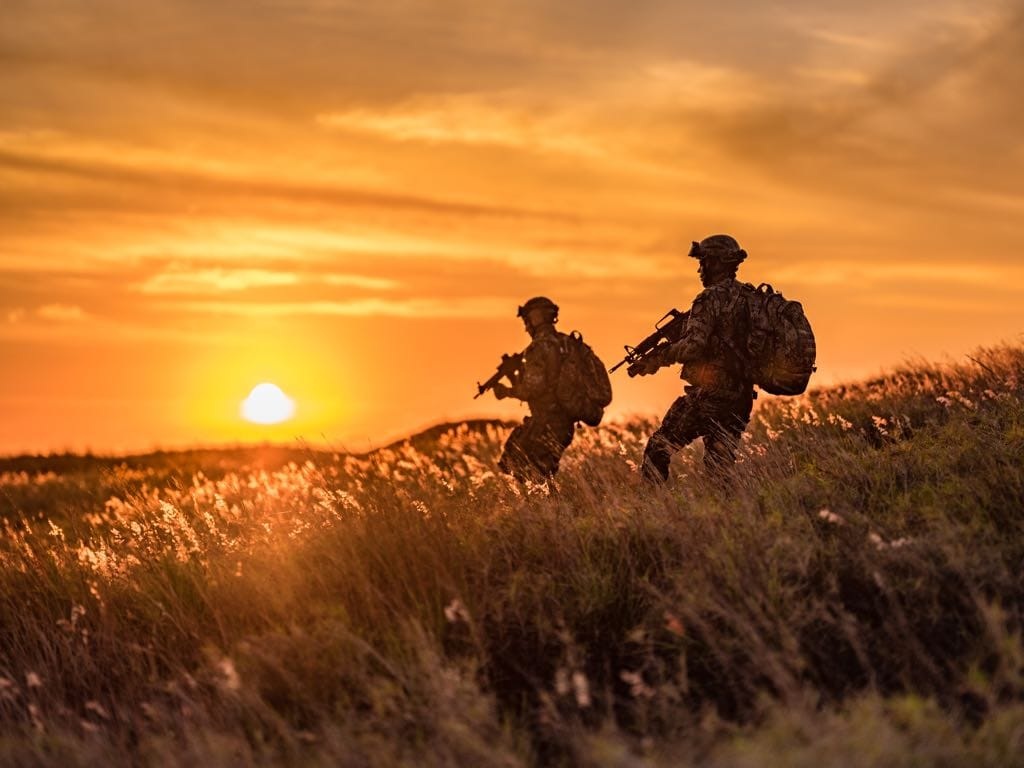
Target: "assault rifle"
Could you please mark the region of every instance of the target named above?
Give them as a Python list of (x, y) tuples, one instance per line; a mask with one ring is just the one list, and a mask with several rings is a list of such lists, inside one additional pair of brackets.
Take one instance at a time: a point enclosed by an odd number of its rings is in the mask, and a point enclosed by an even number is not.
[(477, 382), (478, 393), (473, 397), (476, 399), (499, 383), (503, 377), (507, 377), (512, 384), (515, 384), (516, 380), (522, 369), (523, 363), (523, 353), (517, 353), (513, 354), (503, 354), (496, 371), (488, 380), (482, 383)]
[[(689, 315), (689, 311), (683, 312), (673, 308), (668, 311), (655, 325), (655, 332), (646, 337), (635, 346), (625, 345), (624, 349), (626, 353), (623, 359), (608, 371), (612, 374), (623, 365), (628, 363), (630, 367), (640, 362), (660, 353), (671, 344), (679, 340), (684, 332)], [(634, 375), (628, 368), (630, 376)]]

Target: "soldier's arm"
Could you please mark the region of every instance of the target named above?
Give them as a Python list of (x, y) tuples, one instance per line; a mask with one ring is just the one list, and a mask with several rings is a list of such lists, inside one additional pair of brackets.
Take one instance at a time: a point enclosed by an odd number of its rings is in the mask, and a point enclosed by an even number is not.
[(708, 345), (714, 326), (715, 317), (714, 298), (710, 291), (706, 289), (694, 300), (683, 335), (678, 341), (668, 347), (662, 355), (662, 360), (665, 364), (680, 363), (684, 364), (700, 357)]
[(533, 399), (541, 395), (553, 385), (554, 377), (557, 372), (559, 352), (556, 339), (549, 342), (531, 344), (525, 352), (523, 370), (518, 382), (511, 388), (511, 395), (521, 400), (528, 400)]

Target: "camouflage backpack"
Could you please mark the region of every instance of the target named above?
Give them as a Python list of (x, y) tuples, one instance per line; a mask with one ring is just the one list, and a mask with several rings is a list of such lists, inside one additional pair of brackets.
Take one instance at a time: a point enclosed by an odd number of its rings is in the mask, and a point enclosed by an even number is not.
[(604, 408), (610, 404), (612, 397), (610, 380), (604, 364), (584, 341), (580, 333), (574, 330), (570, 335), (560, 334), (562, 361), (556, 388), (557, 402), (569, 416), (590, 426), (598, 426), (603, 416)]
[(815, 371), (816, 346), (813, 331), (800, 303), (786, 299), (769, 285), (763, 283), (756, 287), (745, 284), (750, 312), (750, 333), (747, 350), (755, 384), (768, 393), (779, 395), (798, 395), (806, 390), (810, 376)]

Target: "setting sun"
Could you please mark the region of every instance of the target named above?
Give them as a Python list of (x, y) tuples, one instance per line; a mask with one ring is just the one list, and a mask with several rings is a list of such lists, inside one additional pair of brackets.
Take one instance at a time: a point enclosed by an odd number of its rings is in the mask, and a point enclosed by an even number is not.
[(288, 420), (293, 416), (295, 409), (294, 402), (276, 385), (264, 382), (254, 387), (248, 396), (241, 404), (241, 416), (248, 421), (259, 424), (276, 424)]

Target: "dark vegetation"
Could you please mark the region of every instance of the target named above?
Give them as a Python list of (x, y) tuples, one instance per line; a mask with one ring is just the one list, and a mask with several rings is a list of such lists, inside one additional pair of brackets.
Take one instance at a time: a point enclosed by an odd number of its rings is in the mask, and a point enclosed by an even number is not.
[(766, 403), (758, 410), (728, 491), (703, 479), (696, 445), (676, 460), (674, 483), (662, 490), (643, 489), (635, 470), (652, 424), (639, 422), (586, 431), (567, 455), (556, 494), (543, 487), (521, 489), (493, 472), (505, 425), (454, 425), (361, 457), (298, 451), (159, 454), (131, 459), (25, 457), (0, 462), (0, 762), (7, 764), (595, 765), (1024, 765), (1024, 348), (985, 349), (963, 366), (908, 368), (876, 381)]

